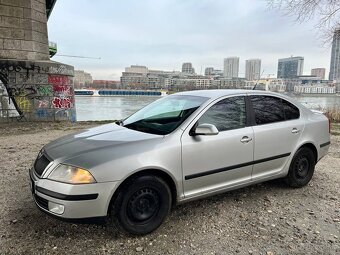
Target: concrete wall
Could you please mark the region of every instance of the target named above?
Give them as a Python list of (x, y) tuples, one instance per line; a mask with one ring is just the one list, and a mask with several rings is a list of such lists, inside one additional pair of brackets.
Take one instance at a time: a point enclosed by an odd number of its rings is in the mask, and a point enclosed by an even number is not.
[(74, 70), (72, 66), (65, 65), (60, 63), (49, 61), (27, 61), (5, 60), (0, 60), (0, 122), (23, 121), (58, 121), (65, 120), (76, 121), (76, 115), (74, 98), (73, 79)]
[(0, 59), (41, 60), (49, 60), (48, 38), (47, 29), (46, 4), (44, 0), (0, 0)]

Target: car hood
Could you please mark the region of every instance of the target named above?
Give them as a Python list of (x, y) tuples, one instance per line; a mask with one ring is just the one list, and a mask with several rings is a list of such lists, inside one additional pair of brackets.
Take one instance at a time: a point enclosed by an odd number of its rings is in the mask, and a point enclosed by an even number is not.
[(63, 158), (63, 160), (78, 156), (81, 154), (105, 148), (113, 147), (128, 143), (134, 143), (139, 142), (144, 140), (157, 139), (163, 138), (163, 136), (145, 133), (129, 129), (118, 125), (114, 123), (93, 128), (80, 132), (62, 137), (46, 145), (44, 148), (45, 153), (53, 160)]

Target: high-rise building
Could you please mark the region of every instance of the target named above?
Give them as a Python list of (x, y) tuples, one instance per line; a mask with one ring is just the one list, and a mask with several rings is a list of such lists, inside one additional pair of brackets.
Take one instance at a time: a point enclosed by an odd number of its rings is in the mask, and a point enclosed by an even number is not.
[(214, 68), (212, 67), (209, 67), (205, 68), (205, 76), (211, 76), (213, 74), (214, 70)]
[(319, 78), (323, 80), (325, 79), (325, 75), (326, 71), (325, 68), (313, 68), (315, 69), (311, 69), (311, 75)]
[(278, 65), (277, 78), (293, 78), (299, 76), (303, 74), (303, 70), (304, 58), (299, 56), (297, 57), (292, 57), (280, 59), (278, 61)]
[(182, 72), (188, 74), (193, 74), (195, 73), (195, 69), (193, 68), (192, 63), (188, 63), (190, 62), (186, 63), (183, 63), (182, 66)]
[(248, 59), (250, 60), (246, 60), (245, 76), (246, 80), (251, 81), (260, 79), (261, 71), (261, 59)]
[(224, 73), (223, 71), (224, 77), (229, 78), (236, 78), (238, 77), (239, 69), (239, 57), (229, 57), (224, 59)]
[(333, 36), (332, 49), (331, 56), (330, 71), (329, 76), (329, 80), (339, 82), (340, 80), (340, 28), (339, 28), (337, 29), (336, 29)]
[(205, 70), (205, 76), (214, 77), (219, 77), (223, 76), (223, 72), (220, 70), (215, 69), (212, 67), (207, 67)]

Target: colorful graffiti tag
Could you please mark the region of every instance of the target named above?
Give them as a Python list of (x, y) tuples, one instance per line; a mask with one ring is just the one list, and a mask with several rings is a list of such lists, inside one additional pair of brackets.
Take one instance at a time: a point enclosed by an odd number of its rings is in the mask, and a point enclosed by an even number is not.
[(49, 75), (48, 80), (50, 84), (53, 84), (53, 89), (54, 97), (52, 101), (53, 106), (56, 108), (61, 109), (66, 109), (73, 108), (74, 106), (74, 91), (72, 86), (70, 86), (71, 82), (71, 80), (68, 76), (56, 75)]
[(73, 100), (70, 98), (63, 98), (55, 97), (52, 102), (52, 103), (55, 108), (61, 108), (68, 109), (72, 107), (73, 107)]

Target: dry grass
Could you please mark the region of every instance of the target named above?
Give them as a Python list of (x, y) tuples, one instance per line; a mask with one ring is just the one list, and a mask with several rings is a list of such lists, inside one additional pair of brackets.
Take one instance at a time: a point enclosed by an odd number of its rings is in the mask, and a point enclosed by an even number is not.
[(340, 108), (338, 107), (335, 107), (331, 108), (321, 109), (324, 113), (331, 121), (333, 123), (340, 123)]

